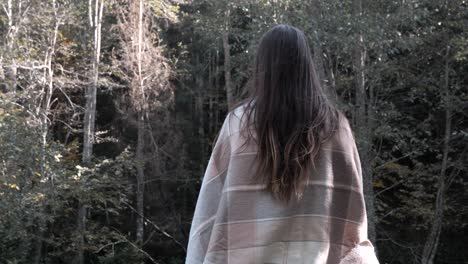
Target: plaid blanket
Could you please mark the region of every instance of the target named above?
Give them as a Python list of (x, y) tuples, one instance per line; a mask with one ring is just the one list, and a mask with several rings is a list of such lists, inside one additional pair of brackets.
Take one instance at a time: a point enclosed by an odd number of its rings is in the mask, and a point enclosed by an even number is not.
[(255, 161), (256, 146), (251, 144), (241, 147), (246, 140), (240, 135), (242, 107), (239, 107), (227, 115), (215, 143), (202, 183), (191, 226), (185, 264), (256, 264), (305, 263), (378, 264), (372, 243), (367, 238), (367, 217), (363, 193), (361, 165), (352, 130), (346, 119), (331, 141), (323, 145), (316, 159), (316, 170), (310, 172), (310, 179), (301, 201), (284, 205), (275, 200), (255, 176), (252, 167)]

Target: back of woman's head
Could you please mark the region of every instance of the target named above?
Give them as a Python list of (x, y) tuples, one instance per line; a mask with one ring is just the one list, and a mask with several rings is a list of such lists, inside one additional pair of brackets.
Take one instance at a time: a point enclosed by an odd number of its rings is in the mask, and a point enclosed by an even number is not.
[(256, 175), (262, 178), (268, 189), (275, 197), (288, 203), (293, 196), (298, 199), (302, 198), (303, 190), (309, 179), (310, 168), (315, 168), (314, 160), (320, 149), (321, 144), (332, 137), (339, 125), (339, 119), (342, 115), (327, 98), (321, 86), (315, 71), (311, 53), (304, 33), (295, 27), (284, 25), (277, 25), (263, 35), (258, 48), (254, 70), (249, 92), (248, 102), (245, 106), (244, 117), (252, 122), (249, 139), (255, 140), (258, 146)]

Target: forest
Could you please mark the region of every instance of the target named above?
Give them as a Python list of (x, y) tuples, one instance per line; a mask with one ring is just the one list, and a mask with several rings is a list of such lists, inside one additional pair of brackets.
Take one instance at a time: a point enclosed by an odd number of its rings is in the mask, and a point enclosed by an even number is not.
[(468, 0), (81, 0), (0, 0), (0, 264), (170, 263), (184, 263), (190, 226), (200, 186), (219, 128), (234, 103), (243, 97), (259, 39), (272, 26), (282, 23), (298, 27), (306, 33), (320, 80), (328, 95), (350, 119), (361, 159), (370, 239), (374, 244), (381, 263), (423, 264), (468, 263), (468, 192)]

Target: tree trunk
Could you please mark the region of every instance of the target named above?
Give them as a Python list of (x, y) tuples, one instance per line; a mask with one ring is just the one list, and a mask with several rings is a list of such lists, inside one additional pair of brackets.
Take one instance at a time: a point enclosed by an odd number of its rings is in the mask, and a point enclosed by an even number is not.
[(214, 119), (213, 121), (214, 115), (214, 110), (215, 112), (214, 105), (214, 99), (215, 95), (214, 95), (216, 87), (215, 86), (215, 80), (213, 70), (214, 72), (214, 61), (213, 57), (210, 52), (209, 69), (209, 74), (208, 78), (209, 88), (209, 94), (208, 98), (209, 102), (208, 125), (207, 134), (212, 134), (215, 129), (214, 124)]
[(78, 226), (77, 226), (80, 233), (78, 243), (79, 244), (78, 251), (78, 255), (76, 260), (76, 264), (77, 263), (81, 264), (84, 263), (84, 249), (83, 249), (85, 241), (84, 240), (84, 233), (86, 226), (86, 209), (85, 205), (80, 202), (80, 206), (79, 209), (77, 223), (78, 221)]
[[(100, 7), (99, 6), (99, 0), (95, 0), (95, 5), (94, 20), (91, 24), (94, 30), (94, 45), (93, 52), (92, 73), (90, 85), (88, 86), (85, 97), (86, 97), (86, 102), (84, 122), (84, 130), (83, 153), (82, 159), (83, 163), (89, 163), (91, 160), (93, 149), (95, 126), (96, 102), (96, 97), (98, 81), (99, 72), (98, 68), (100, 57), (101, 35), (101, 24), (103, 8), (103, 1), (101, 0)], [(92, 8), (91, 4), (93, 0), (89, 0), (89, 8)]]
[(445, 71), (444, 86), (443, 85), (444, 97), (443, 95), (445, 110), (445, 131), (444, 138), (443, 155), (441, 168), (438, 181), (438, 186), (435, 205), (434, 219), (429, 233), (424, 246), (421, 262), (423, 264), (433, 264), (438, 248), (443, 221), (445, 203), (446, 187), (446, 172), (448, 160), (449, 148), (449, 144), (451, 132), (451, 110), (449, 84), (449, 62), (450, 46), (447, 46), (446, 51)]
[(329, 86), (326, 81), (326, 77), (324, 69), (323, 56), (323, 52), (320, 42), (319, 44), (318, 36), (317, 39), (314, 44), (313, 42), (314, 63), (315, 69), (321, 85), (326, 94), (328, 95), (331, 100), (334, 100), (334, 97), (332, 95), (330, 89), (329, 91)]
[[(94, 41), (91, 80), (90, 85), (87, 87), (85, 96), (86, 102), (83, 124), (83, 145), (82, 162), (88, 165), (91, 161), (93, 150), (95, 127), (96, 105), (96, 100), (99, 72), (100, 53), (101, 45), (101, 26), (103, 13), (104, 1), (95, 0), (94, 15), (94, 20), (93, 17), (93, 13), (92, 0), (89, 0), (89, 6), (88, 4), (89, 11), (90, 25), (94, 32)], [(86, 228), (86, 215), (87, 209), (86, 205), (80, 201), (79, 210), (78, 223), (77, 223), (79, 235), (78, 248), (78, 253), (75, 262), (79, 264), (84, 264), (84, 244), (85, 242), (84, 235)]]
[[(44, 80), (47, 80), (47, 83), (44, 83), (42, 94), (44, 95), (44, 100), (41, 100), (43, 104), (39, 106), (41, 115), (42, 153), (43, 164), (45, 164), (45, 156), (49, 126), (49, 121), (48, 117), (50, 112), (53, 93), (54, 91), (54, 72), (52, 66), (52, 62), (55, 54), (55, 50), (60, 22), (58, 19), (56, 4), (55, 0), (52, 1), (55, 18), (55, 24), (52, 38), (45, 56), (44, 63), (45, 68), (44, 71)], [(47, 225), (45, 219), (40, 219), (38, 225), (39, 225), (38, 232), (38, 239), (35, 250), (33, 264), (39, 264), (42, 258), (43, 244), (43, 238), (46, 233)], [(53, 188), (54, 180), (53, 178), (48, 178), (51, 188)], [(41, 207), (40, 209), (44, 215), (46, 213), (47, 208)], [(46, 175), (45, 168), (41, 167), (42, 175)]]
[(314, 39), (312, 44), (313, 50), (313, 58), (315, 69), (321, 85), (328, 98), (333, 102), (336, 102), (336, 95), (334, 90), (331, 90), (335, 87), (329, 85), (330, 79), (326, 83), (327, 77), (325, 70), (323, 56), (323, 51), (322, 46), (320, 42), (319, 27), (322, 23), (321, 22), (322, 13), (321, 15), (321, 5), (320, 0), (312, 0), (311, 2), (310, 11), (312, 15), (315, 20), (313, 26), (314, 35)]
[[(144, 237), (144, 197), (145, 179), (144, 168), (145, 164), (143, 148), (144, 146), (144, 136), (145, 124), (143, 108), (138, 111), (138, 136), (136, 154), (137, 164), (136, 162), (137, 174), (137, 210), (138, 214), (137, 219), (137, 233), (136, 231), (137, 244), (141, 246), (143, 245)], [(143, 30), (143, 13), (144, 5), (143, 0), (139, 0), (138, 19), (138, 52), (137, 56), (138, 62), (138, 69), (139, 87), (143, 92), (144, 88), (144, 80), (142, 72), (142, 66)], [(145, 102), (139, 102), (142, 104)]]
[(234, 103), (234, 94), (231, 75), (231, 58), (229, 40), (229, 9), (226, 13), (226, 23), (224, 31), (222, 34), (222, 38), (224, 55), (224, 64), (225, 82), (225, 86), (227, 98), (228, 110), (231, 110), (231, 108)]
[(8, 29), (6, 39), (7, 52), (9, 59), (9, 65), (5, 68), (6, 85), (7, 83), (6, 92), (16, 92), (17, 80), (17, 69), (16, 62), (14, 54), (14, 46), (17, 29), (14, 25), (13, 12), (13, 5), (12, 0), (8, 0), (7, 5), (7, 10), (6, 10), (8, 18)]
[(215, 63), (216, 67), (215, 68), (215, 105), (217, 110), (215, 111), (214, 118), (214, 126), (217, 126), (218, 124), (219, 117), (220, 103), (219, 101), (221, 92), (220, 91), (220, 83), (219, 56), (219, 50), (216, 50)]
[[(364, 37), (361, 28), (356, 27), (356, 37), (353, 58), (353, 65), (355, 77), (356, 93), (356, 111), (354, 116), (356, 124), (356, 133), (359, 138), (358, 142), (360, 146), (360, 156), (362, 161), (363, 183), (368, 220), (368, 234), (369, 238), (373, 243), (376, 248), (376, 233), (375, 228), (376, 218), (374, 201), (373, 182), (371, 159), (371, 147), (372, 137), (370, 124), (373, 122), (370, 115), (372, 110), (371, 108), (366, 110), (366, 106), (368, 103), (368, 97), (366, 91), (366, 78), (364, 70), (365, 69), (366, 49), (364, 42)], [(353, 7), (354, 14), (359, 20), (363, 20), (363, 15), (362, 0), (354, 0)]]
[[(204, 112), (203, 106), (204, 100), (204, 94), (206, 94), (206, 89), (205, 92), (198, 92), (194, 93), (195, 106), (193, 117), (196, 121), (195, 123), (197, 128), (197, 135), (199, 147), (199, 157), (201, 162), (199, 164), (199, 175), (202, 176), (205, 169), (203, 162), (205, 159), (205, 145)], [(194, 76), (195, 81), (195, 85), (199, 91), (203, 91), (206, 87), (202, 74), (201, 73)], [(196, 64), (200, 66), (202, 65), (198, 56), (196, 58)]]
[[(200, 141), (200, 156), (203, 161), (205, 161), (206, 154), (205, 147), (205, 137), (204, 122), (204, 118), (203, 103), (204, 99), (202, 93), (197, 93), (196, 104), (196, 115), (198, 118), (198, 137)], [(200, 165), (200, 173), (202, 173), (198, 175), (203, 175), (204, 170), (205, 168), (203, 162), (201, 162)], [(199, 81), (203, 84), (203, 79)], [(199, 77), (199, 79), (203, 78)]]
[(336, 94), (336, 82), (335, 73), (336, 71), (333, 66), (334, 66), (334, 64), (331, 56), (331, 52), (328, 51), (330, 50), (326, 50), (327, 58), (327, 69), (328, 69), (327, 73), (327, 77), (329, 81), (329, 85), (331, 90), (334, 93), (336, 101), (334, 102), (337, 102), (339, 97)]
[(142, 246), (144, 239), (144, 201), (145, 179), (144, 168), (145, 164), (144, 153), (144, 144), (145, 123), (143, 111), (139, 111), (137, 124), (138, 128), (138, 135), (136, 153), (137, 184), (137, 190), (136, 194), (137, 202), (137, 212), (138, 214), (137, 219), (136, 240), (138, 245)]
[[(145, 154), (145, 142), (146, 136), (150, 136), (156, 153), (158, 153), (157, 141), (153, 137), (151, 125), (148, 121), (148, 116), (153, 108), (160, 92), (169, 88), (167, 65), (158, 47), (153, 46), (156, 37), (151, 28), (151, 16), (145, 16), (145, 0), (128, 1), (128, 5), (123, 6), (118, 16), (118, 25), (120, 30), (121, 44), (124, 48), (123, 59), (116, 62), (122, 70), (123, 75), (129, 84), (130, 91), (130, 102), (133, 109), (133, 113), (137, 115), (137, 137), (135, 159), (135, 166), (137, 171), (136, 178), (136, 209), (133, 211), (137, 214), (136, 225), (136, 244), (141, 248), (145, 242), (145, 231), (144, 227), (147, 222), (147, 218), (145, 218), (145, 201), (146, 177), (145, 173), (147, 166)], [(159, 161), (158, 157), (151, 157), (153, 162), (150, 166), (154, 171), (158, 171)], [(147, 128), (151, 129), (147, 135)]]

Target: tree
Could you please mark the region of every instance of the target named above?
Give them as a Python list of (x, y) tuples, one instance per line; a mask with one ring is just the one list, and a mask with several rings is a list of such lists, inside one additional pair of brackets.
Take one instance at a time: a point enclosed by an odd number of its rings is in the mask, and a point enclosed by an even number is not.
[[(104, 4), (104, 0), (89, 0), (88, 4), (89, 20), (89, 26), (94, 32), (92, 55), (93, 53), (90, 77), (90, 82), (85, 92), (86, 103), (83, 121), (83, 147), (82, 160), (84, 164), (90, 164), (92, 156), (93, 150), (95, 128), (96, 108), (96, 99), (99, 76), (99, 69), (101, 46), (101, 33)], [(84, 233), (86, 229), (86, 214), (87, 208), (85, 204), (80, 204), (77, 223), (80, 234), (78, 243), (79, 247), (76, 263), (80, 264), (84, 263)]]
[(137, 170), (136, 181), (137, 218), (136, 239), (138, 244), (142, 247), (144, 240), (144, 226), (145, 218), (144, 205), (145, 175), (145, 166), (148, 160), (145, 157), (145, 139), (148, 129), (147, 118), (150, 111), (162, 106), (164, 106), (164, 101), (160, 99), (165, 97), (165, 93), (170, 92), (171, 86), (169, 80), (171, 72), (167, 61), (162, 54), (161, 48), (158, 46), (158, 38), (151, 30), (151, 24), (147, 13), (148, 7), (143, 0), (131, 2), (128, 6), (122, 6), (117, 15), (119, 20), (118, 27), (123, 53), (120, 62), (115, 61), (122, 72), (123, 79), (129, 84), (129, 100), (136, 116), (137, 130), (136, 156), (135, 165)]
[[(368, 219), (369, 239), (375, 244), (376, 239), (375, 222), (376, 217), (374, 203), (373, 180), (371, 161), (371, 152), (372, 136), (371, 132), (375, 126), (373, 116), (373, 110), (371, 105), (373, 94), (373, 88), (366, 83), (367, 78), (365, 73), (367, 50), (365, 43), (365, 36), (363, 31), (364, 19), (363, 0), (353, 0), (352, 14), (357, 17), (355, 26), (354, 39), (353, 65), (355, 89), (356, 111), (354, 117), (356, 124), (356, 132), (360, 138), (360, 154), (363, 166), (363, 182)], [(369, 90), (369, 95), (366, 91)]]
[(450, 175), (449, 173), (450, 167), (454, 167), (457, 161), (463, 159), (468, 148), (468, 143), (464, 148), (462, 152), (458, 155), (459, 159), (451, 164), (449, 155), (451, 154), (450, 147), (454, 132), (452, 126), (454, 113), (453, 106), (456, 97), (453, 94), (454, 86), (457, 86), (458, 79), (456, 76), (452, 77), (454, 58), (454, 54), (452, 44), (454, 41), (450, 39), (450, 30), (454, 30), (459, 25), (455, 24), (451, 25), (450, 20), (458, 13), (450, 11), (458, 7), (447, 2), (440, 6), (444, 13), (441, 24), (448, 24), (447, 28), (443, 28), (440, 33), (442, 38), (446, 41), (445, 53), (441, 58), (443, 61), (443, 77), (440, 82), (440, 89), (441, 107), (444, 113), (444, 131), (442, 141), (442, 155), (440, 169), (437, 181), (437, 191), (433, 219), (424, 246), (421, 258), (421, 263), (426, 264), (431, 264), (435, 262), (440, 242), (442, 232), (448, 189), (453, 179), (459, 172), (459, 170), (452, 168)]
[[(89, 0), (88, 8), (89, 12), (89, 26), (94, 31), (93, 46), (92, 51), (93, 56), (90, 75), (90, 84), (86, 90), (86, 103), (83, 128), (84, 133), (83, 146), (83, 153), (82, 157), (83, 163), (87, 163), (91, 162), (92, 153), (94, 140), (96, 107), (96, 96), (99, 77), (99, 69), (101, 46), (101, 36), (102, 20), (104, 5), (104, 0)], [(94, 1), (94, 7), (92, 6)]]

